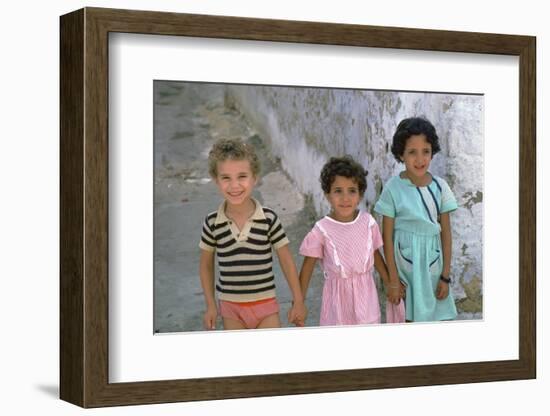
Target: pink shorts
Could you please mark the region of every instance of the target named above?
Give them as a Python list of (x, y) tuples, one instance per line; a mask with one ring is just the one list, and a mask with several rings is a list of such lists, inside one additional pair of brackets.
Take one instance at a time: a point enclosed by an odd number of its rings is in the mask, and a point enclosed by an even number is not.
[(254, 302), (233, 302), (221, 300), (219, 302), (219, 312), (222, 317), (238, 321), (242, 323), (247, 329), (256, 329), (262, 320), (271, 315), (279, 312), (279, 306), (275, 298), (271, 298)]

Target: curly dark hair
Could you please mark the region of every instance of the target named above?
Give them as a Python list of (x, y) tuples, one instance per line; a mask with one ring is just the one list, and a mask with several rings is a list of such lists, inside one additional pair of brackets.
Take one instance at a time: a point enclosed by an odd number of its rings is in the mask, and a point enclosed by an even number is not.
[(365, 169), (350, 156), (347, 155), (342, 157), (331, 157), (327, 163), (322, 167), (320, 178), (321, 186), (324, 193), (328, 194), (336, 176), (340, 176), (350, 178), (356, 182), (360, 195), (363, 196), (366, 190), (366, 178), (367, 173)]
[(398, 125), (393, 138), (391, 149), (392, 153), (398, 162), (402, 162), (401, 157), (404, 153), (406, 142), (411, 136), (424, 134), (427, 140), (431, 144), (432, 152), (432, 157), (441, 150), (439, 143), (439, 138), (434, 127), (431, 122), (424, 118), (420, 117), (410, 117), (402, 120)]

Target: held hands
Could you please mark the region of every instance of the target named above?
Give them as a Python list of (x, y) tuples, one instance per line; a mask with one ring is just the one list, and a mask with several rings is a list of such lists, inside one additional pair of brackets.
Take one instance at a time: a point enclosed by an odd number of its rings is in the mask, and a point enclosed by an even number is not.
[(386, 296), (388, 301), (393, 304), (398, 305), (401, 299), (405, 297), (405, 288), (402, 282), (398, 281), (397, 285), (396, 283), (385, 282)]
[(288, 313), (288, 322), (296, 325), (297, 326), (301, 327), (305, 326), (305, 322), (307, 315), (307, 309), (303, 301), (294, 301), (292, 306)]
[(209, 307), (204, 314), (203, 318), (203, 322), (204, 328), (208, 330), (212, 330), (216, 329), (215, 325), (216, 325), (217, 312), (217, 308), (215, 306), (213, 307)]

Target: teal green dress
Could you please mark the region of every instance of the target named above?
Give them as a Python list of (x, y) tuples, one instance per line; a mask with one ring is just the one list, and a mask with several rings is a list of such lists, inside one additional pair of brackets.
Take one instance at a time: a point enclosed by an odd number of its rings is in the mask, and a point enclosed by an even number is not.
[(441, 227), (439, 221), (440, 214), (455, 210), (458, 206), (455, 198), (447, 183), (442, 178), (432, 175), (432, 182), (427, 186), (418, 187), (409, 180), (402, 178), (398, 175), (390, 179), (386, 184), (374, 209), (378, 213), (395, 219), (393, 236), (395, 260), (400, 279), (406, 286), (405, 306), (406, 310), (406, 320), (415, 322), (449, 320), (454, 319), (457, 313), (453, 297), (449, 290), (449, 296), (443, 300), (437, 300), (435, 294), (443, 266), (443, 260), (441, 242)]

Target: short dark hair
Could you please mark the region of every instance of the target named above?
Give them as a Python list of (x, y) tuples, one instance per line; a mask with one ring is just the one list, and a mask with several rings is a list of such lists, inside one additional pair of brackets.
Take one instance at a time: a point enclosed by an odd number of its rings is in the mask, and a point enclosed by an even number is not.
[(414, 135), (419, 135), (423, 134), (431, 145), (432, 151), (432, 157), (441, 150), (439, 143), (439, 138), (434, 127), (431, 122), (424, 118), (420, 117), (410, 117), (402, 120), (398, 125), (392, 140), (391, 152), (398, 162), (402, 162), (400, 158), (404, 152), (406, 143), (409, 138)]
[(327, 194), (330, 192), (331, 186), (334, 181), (336, 176), (340, 176), (352, 179), (356, 182), (359, 192), (361, 196), (365, 193), (367, 185), (366, 184), (366, 177), (367, 173), (365, 169), (350, 156), (346, 155), (341, 157), (331, 157), (327, 163), (326, 162), (321, 171), (320, 179), (322, 190)]

